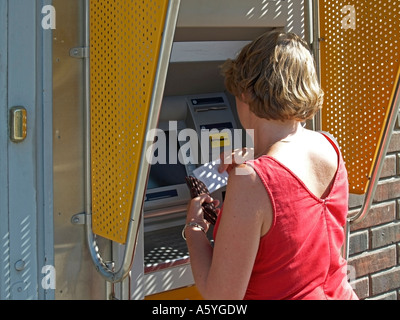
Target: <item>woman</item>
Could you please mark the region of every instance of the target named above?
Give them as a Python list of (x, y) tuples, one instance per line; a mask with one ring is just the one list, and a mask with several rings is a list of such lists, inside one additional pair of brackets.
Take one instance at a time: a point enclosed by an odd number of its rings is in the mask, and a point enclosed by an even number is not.
[(201, 203), (215, 201), (206, 195), (193, 199), (189, 204), (184, 232), (189, 250), (193, 275), (198, 288), (204, 299), (358, 299), (347, 281), (347, 263), (339, 254), (344, 240), (343, 227), (346, 221), (348, 200), (348, 188), (347, 175), (339, 149), (327, 135), (304, 129), (302, 123), (306, 120), (312, 118), (322, 105), (323, 93), (318, 82), (313, 59), (304, 41), (294, 34), (273, 31), (263, 35), (245, 47), (235, 60), (228, 60), (223, 67), (227, 89), (236, 97), (238, 115), (244, 129), (254, 129), (254, 149), (255, 159), (231, 168), (222, 212), (220, 212), (214, 232), (215, 243), (213, 248), (204, 234), (209, 227), (202, 214)]

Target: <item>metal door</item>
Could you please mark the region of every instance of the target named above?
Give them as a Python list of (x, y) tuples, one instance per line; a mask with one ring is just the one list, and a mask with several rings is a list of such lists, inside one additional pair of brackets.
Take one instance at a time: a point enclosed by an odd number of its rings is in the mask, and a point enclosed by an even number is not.
[[(54, 291), (54, 267), (52, 251), (52, 193), (51, 178), (52, 174), (51, 149), (46, 147), (51, 139), (51, 121), (47, 122), (47, 116), (51, 115), (51, 84), (48, 60), (48, 48), (50, 33), (41, 28), (41, 8), (47, 1), (18, 0), (20, 1), (0, 1), (0, 240), (1, 249), (0, 268), (0, 298), (19, 300), (52, 298)], [(10, 129), (15, 125), (23, 127), (26, 136), (14, 137)], [(24, 110), (23, 118), (11, 110)], [(48, 283), (48, 274), (52, 279)]]

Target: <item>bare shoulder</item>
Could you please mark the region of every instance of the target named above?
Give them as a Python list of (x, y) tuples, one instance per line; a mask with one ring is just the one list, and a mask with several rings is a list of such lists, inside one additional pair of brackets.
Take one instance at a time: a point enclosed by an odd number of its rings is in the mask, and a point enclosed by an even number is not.
[(309, 132), (310, 142), (307, 147), (307, 156), (305, 162), (306, 172), (307, 176), (303, 176), (303, 180), (312, 192), (319, 197), (324, 197), (328, 195), (330, 188), (332, 184), (338, 168), (339, 160), (338, 154), (335, 148), (329, 140), (321, 133), (311, 131)]
[(261, 189), (262, 184), (260, 179), (253, 168), (247, 164), (243, 164), (234, 168), (229, 174), (229, 180), (227, 188), (227, 195), (231, 195), (233, 197), (238, 198), (243, 197), (248, 198), (252, 197), (253, 193), (256, 189)]
[[(314, 159), (316, 164), (320, 164), (324, 166), (331, 166), (332, 170), (336, 171), (337, 166), (338, 162), (338, 156), (337, 152), (331, 142), (322, 134), (318, 132), (311, 131), (307, 131), (307, 133), (310, 138), (310, 143), (308, 143), (309, 148), (308, 149), (310, 156)], [(334, 142), (333, 137), (329, 138)]]
[(237, 167), (230, 172), (224, 205), (224, 217), (226, 210), (229, 220), (233, 219), (243, 228), (246, 224), (248, 227), (252, 225), (253, 230), (257, 229), (259, 236), (265, 234), (268, 230), (272, 220), (272, 206), (267, 192), (261, 180), (253, 168), (248, 165), (242, 165)]

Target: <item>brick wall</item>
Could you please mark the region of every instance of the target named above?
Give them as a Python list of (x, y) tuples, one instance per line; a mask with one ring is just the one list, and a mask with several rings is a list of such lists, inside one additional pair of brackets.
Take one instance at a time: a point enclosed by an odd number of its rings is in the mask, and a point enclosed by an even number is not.
[[(352, 285), (360, 299), (389, 300), (400, 300), (400, 120), (398, 119), (392, 137), (374, 200), (373, 206), (364, 220), (351, 226), (351, 231), (349, 249), (349, 275)], [(355, 213), (361, 205), (363, 200), (361, 196), (350, 196), (350, 214)]]

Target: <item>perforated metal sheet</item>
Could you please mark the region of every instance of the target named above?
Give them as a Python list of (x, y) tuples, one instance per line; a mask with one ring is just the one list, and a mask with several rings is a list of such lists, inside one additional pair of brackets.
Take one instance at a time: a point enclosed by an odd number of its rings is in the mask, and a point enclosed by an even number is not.
[(389, 110), (394, 98), (395, 85), (398, 81), (400, 46), (400, 0), (373, 0), (369, 1), (353, 0), (325, 0), (319, 1), (320, 29), (321, 83), (326, 95), (324, 107), (322, 114), (322, 128), (331, 133), (337, 138), (342, 150), (349, 176), (350, 193), (362, 194), (366, 192), (378, 149)]
[(91, 137), (92, 217), (93, 232), (106, 238), (125, 244), (127, 234), (141, 154), (145, 136), (145, 130), (157, 66), (165, 20), (169, 0), (91, 0), (90, 5), (90, 61)]

